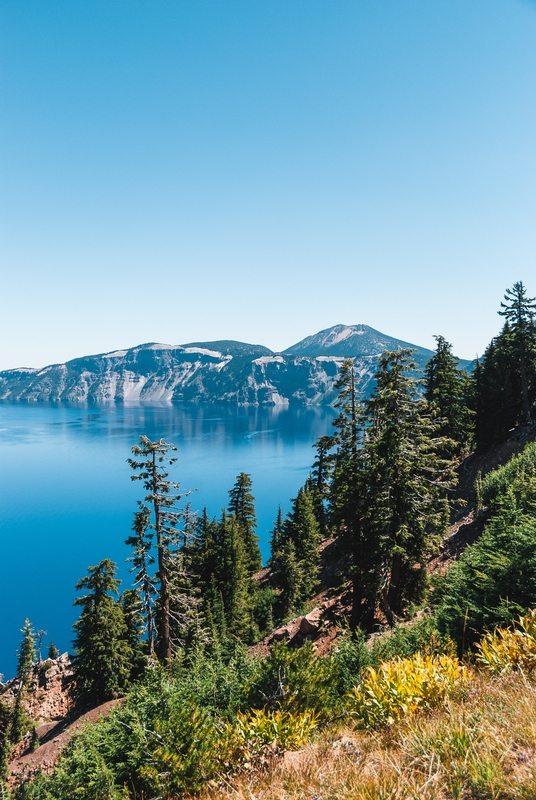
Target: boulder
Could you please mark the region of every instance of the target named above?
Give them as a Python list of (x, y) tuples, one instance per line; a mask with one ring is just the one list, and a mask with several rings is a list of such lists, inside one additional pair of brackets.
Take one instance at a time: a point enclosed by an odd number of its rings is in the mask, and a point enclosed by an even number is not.
[(306, 636), (313, 636), (317, 635), (322, 624), (322, 608), (317, 608), (302, 618), (299, 629), (302, 634)]

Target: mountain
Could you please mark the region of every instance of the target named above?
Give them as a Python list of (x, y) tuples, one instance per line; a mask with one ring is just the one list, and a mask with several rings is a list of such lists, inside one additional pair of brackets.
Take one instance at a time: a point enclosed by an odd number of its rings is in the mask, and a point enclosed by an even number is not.
[(227, 340), (173, 345), (150, 343), (128, 349), (74, 359), (66, 363), (47, 366), (42, 369), (20, 368), (0, 372), (0, 399), (10, 401), (125, 402), (227, 402), (237, 404), (331, 404), (337, 395), (334, 386), (344, 357), (355, 357), (359, 391), (365, 396), (371, 392), (378, 355), (385, 349), (400, 347), (415, 347), (415, 359), (421, 370), (433, 352), (385, 335), (365, 325), (337, 325), (304, 339), (281, 353), (276, 353), (263, 346)]
[(322, 355), (341, 357), (366, 357), (372, 355), (378, 355), (385, 350), (392, 350), (402, 347), (414, 348), (414, 360), (426, 363), (434, 352), (386, 335), (368, 326), (360, 324), (350, 326), (336, 325), (304, 339), (284, 351), (282, 355), (318, 356)]

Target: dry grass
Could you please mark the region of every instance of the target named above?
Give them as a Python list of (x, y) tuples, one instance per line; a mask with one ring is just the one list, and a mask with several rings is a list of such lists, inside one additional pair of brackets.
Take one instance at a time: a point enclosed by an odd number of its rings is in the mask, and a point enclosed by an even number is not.
[(238, 776), (233, 784), (213, 789), (204, 795), (204, 800), (374, 800), (519, 800), (536, 800), (536, 689), (520, 674), (497, 678), (484, 673), (473, 673), (467, 696), (428, 714), (424, 713), (401, 721), (382, 732), (365, 733), (343, 728), (327, 730), (319, 742), (301, 751), (287, 754), (264, 773)]

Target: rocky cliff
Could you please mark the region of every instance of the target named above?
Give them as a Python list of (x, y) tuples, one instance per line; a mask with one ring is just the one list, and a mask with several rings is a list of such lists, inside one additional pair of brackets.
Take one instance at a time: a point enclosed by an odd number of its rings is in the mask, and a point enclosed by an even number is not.
[(63, 364), (56, 364), (39, 369), (21, 368), (0, 372), (0, 399), (9, 401), (126, 402), (228, 402), (238, 404), (331, 404), (336, 394), (334, 387), (343, 357), (355, 357), (358, 388), (365, 396), (370, 392), (378, 356), (383, 350), (409, 346), (415, 348), (414, 356), (420, 370), (432, 355), (430, 351), (387, 336), (364, 325), (345, 326), (338, 325), (307, 338), (278, 354), (261, 345), (253, 345), (232, 341), (222, 341), (173, 345), (151, 343), (103, 354), (78, 358)]

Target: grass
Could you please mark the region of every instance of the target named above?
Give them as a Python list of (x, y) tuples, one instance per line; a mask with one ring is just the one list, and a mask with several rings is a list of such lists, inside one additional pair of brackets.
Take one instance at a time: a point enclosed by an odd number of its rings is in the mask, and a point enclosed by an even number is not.
[(240, 775), (225, 786), (215, 787), (201, 797), (205, 800), (360, 800), (533, 800), (536, 796), (536, 689), (523, 674), (516, 673), (498, 677), (483, 671), (472, 671), (469, 689), (465, 695), (431, 712), (410, 716), (378, 732), (366, 732), (340, 726), (325, 731), (317, 742), (296, 753), (287, 753), (262, 772)]

